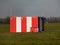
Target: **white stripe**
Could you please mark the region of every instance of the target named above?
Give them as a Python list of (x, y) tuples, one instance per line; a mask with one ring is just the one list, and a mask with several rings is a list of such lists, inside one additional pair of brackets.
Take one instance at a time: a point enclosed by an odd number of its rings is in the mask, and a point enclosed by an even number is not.
[(27, 32), (30, 32), (32, 25), (32, 17), (27, 17)]
[(21, 32), (21, 17), (16, 17), (16, 32)]

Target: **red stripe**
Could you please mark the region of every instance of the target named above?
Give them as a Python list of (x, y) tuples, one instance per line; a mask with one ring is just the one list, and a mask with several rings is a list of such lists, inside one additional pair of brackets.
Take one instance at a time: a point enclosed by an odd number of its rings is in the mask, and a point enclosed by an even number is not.
[(26, 32), (26, 17), (22, 17), (22, 22), (21, 20), (22, 24), (21, 27), (22, 25), (22, 32)]
[(10, 32), (16, 32), (16, 17), (11, 17), (10, 20)]
[(32, 17), (32, 27), (38, 27), (38, 17)]
[(33, 18), (32, 16), (32, 27), (31, 31), (36, 32), (38, 31), (36, 30), (38, 27), (38, 17), (34, 16)]

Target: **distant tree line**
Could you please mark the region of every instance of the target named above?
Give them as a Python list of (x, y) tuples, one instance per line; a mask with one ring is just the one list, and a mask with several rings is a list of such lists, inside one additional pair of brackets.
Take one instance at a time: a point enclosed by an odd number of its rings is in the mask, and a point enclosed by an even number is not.
[(0, 24), (10, 24), (10, 17), (9, 16), (5, 18), (0, 18)]
[[(44, 17), (45, 22), (52, 23), (60, 23), (60, 17), (50, 17), (46, 18)], [(8, 16), (5, 18), (0, 18), (0, 24), (10, 24), (10, 17)]]
[(60, 23), (60, 16), (58, 17), (50, 17), (46, 18), (46, 21), (49, 23)]

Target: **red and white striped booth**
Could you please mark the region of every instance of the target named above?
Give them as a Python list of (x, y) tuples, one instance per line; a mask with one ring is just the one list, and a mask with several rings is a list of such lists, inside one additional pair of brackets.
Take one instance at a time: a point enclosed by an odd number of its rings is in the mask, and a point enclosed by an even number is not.
[(39, 32), (44, 31), (44, 21), (42, 17), (34, 16), (30, 17), (26, 16), (28, 17), (25, 16), (17, 17), (12, 16), (14, 17), (10, 17), (10, 32)]

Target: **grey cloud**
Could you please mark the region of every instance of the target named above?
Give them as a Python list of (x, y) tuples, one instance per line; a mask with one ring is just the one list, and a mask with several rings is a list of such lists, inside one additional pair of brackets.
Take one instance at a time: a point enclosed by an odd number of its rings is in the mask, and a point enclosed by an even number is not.
[(22, 16), (22, 15), (26, 16), (24, 15), (29, 16), (34, 16), (32, 15), (43, 16), (47, 17), (52, 16), (60, 16), (60, 0), (0, 0), (0, 17), (13, 16)]

